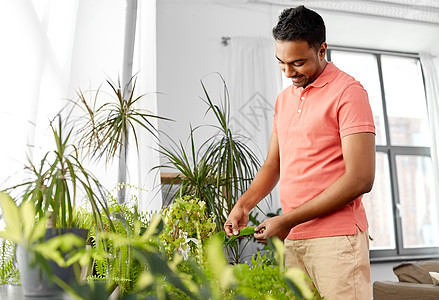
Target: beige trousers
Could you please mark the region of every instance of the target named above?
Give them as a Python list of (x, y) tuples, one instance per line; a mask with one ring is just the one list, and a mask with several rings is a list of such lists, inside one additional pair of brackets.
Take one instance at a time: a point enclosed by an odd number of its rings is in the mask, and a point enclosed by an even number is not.
[(285, 240), (285, 251), (286, 255), (285, 262), (286, 266), (300, 268), (312, 279), (314, 285), (322, 297), (326, 300), (368, 300), (372, 299), (371, 292), (369, 253), (369, 242), (368, 233), (359, 231), (356, 235), (328, 237), (299, 240)]

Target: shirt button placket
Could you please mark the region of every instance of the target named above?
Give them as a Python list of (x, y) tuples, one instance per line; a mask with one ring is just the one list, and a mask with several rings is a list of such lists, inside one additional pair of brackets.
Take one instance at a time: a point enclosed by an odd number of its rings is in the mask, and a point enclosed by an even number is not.
[(304, 96), (300, 95), (296, 113), (295, 115), (293, 124), (296, 125), (298, 125), (300, 121), (298, 120), (300, 120), (303, 108), (303, 106), (305, 98)]
[(300, 98), (299, 108), (297, 112), (300, 113), (302, 112), (304, 102), (305, 98), (306, 97), (302, 96)]

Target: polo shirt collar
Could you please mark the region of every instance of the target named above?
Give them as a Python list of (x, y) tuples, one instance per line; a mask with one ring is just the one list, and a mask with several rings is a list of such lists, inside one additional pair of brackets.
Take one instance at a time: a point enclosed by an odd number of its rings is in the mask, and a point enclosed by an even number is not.
[(333, 80), (334, 77), (337, 69), (332, 62), (328, 62), (325, 68), (315, 81), (310, 84), (309, 84), (307, 88), (312, 86), (313, 87), (322, 87)]

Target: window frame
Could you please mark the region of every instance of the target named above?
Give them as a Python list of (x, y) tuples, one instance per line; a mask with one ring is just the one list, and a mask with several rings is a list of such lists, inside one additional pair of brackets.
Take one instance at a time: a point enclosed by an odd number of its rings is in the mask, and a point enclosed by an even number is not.
[[(394, 261), (412, 259), (424, 259), (439, 258), (439, 247), (428, 247), (404, 248), (403, 241), (403, 228), (402, 219), (400, 213), (400, 198), (399, 194), (396, 161), (397, 155), (408, 155), (429, 157), (431, 160), (431, 147), (391, 145), (389, 122), (387, 111), (385, 91), (381, 59), (381, 55), (397, 56), (402, 57), (420, 59), (418, 53), (401, 52), (352, 47), (336, 46), (328, 46), (327, 53), (327, 60), (331, 62), (331, 55), (332, 51), (354, 52), (374, 55), (376, 59), (380, 88), (382, 102), (384, 126), (384, 132), (386, 136), (386, 145), (376, 145), (376, 152), (381, 152), (387, 155), (389, 167), (392, 200), (395, 247), (394, 249), (370, 250), (370, 260), (373, 262), (390, 261)], [(425, 90), (425, 77), (421, 66), (422, 79), (424, 84), (424, 92)], [(426, 93), (425, 100), (428, 101)]]

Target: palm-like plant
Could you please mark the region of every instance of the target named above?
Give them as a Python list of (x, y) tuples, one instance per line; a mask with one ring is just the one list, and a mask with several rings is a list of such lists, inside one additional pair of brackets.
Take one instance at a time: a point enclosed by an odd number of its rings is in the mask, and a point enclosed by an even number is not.
[[(100, 107), (96, 101), (101, 98), (102, 92), (100, 87), (96, 92), (92, 100), (88, 100), (85, 94), (79, 90), (78, 93), (79, 101), (74, 103), (82, 108), (85, 113), (84, 117), (85, 121), (82, 127), (79, 131), (80, 137), (79, 144), (82, 149), (86, 149), (86, 154), (90, 154), (97, 159), (106, 156), (106, 163), (110, 162), (118, 153), (119, 161), (119, 169), (118, 182), (122, 183), (126, 183), (126, 165), (129, 134), (131, 132), (134, 138), (137, 151), (138, 151), (138, 135), (136, 127), (143, 128), (156, 137), (156, 130), (149, 118), (155, 118), (169, 120), (166, 118), (157, 116), (146, 110), (142, 109), (136, 107), (137, 103), (147, 95), (145, 94), (135, 97), (136, 82), (136, 78), (134, 75), (123, 88), (119, 80), (117, 84), (110, 80), (106, 81), (111, 89), (112, 93), (104, 93), (103, 97), (109, 97)], [(125, 195), (122, 191), (118, 196), (119, 202), (124, 202)]]
[(206, 151), (207, 159), (215, 168), (216, 187), (220, 201), (220, 208), (228, 214), (231, 210), (238, 199), (247, 189), (261, 165), (257, 157), (247, 144), (251, 141), (245, 136), (233, 133), (230, 124), (230, 103), (228, 91), (224, 79), (220, 76), (223, 83), (224, 91), (224, 100), (220, 102), (220, 106), (213, 103), (209, 95), (203, 82), (201, 82), (206, 98), (205, 102), (208, 106), (208, 111), (212, 110), (218, 122), (217, 128), (220, 134), (211, 137), (204, 143), (208, 146)]
[(132, 84), (132, 89), (128, 92), (128, 85), (123, 89), (119, 80), (117, 84), (110, 80), (106, 81), (114, 94), (105, 94), (109, 98), (102, 105), (97, 107), (97, 101), (101, 93), (101, 87), (97, 90), (92, 103), (90, 102), (82, 91), (78, 90), (79, 104), (82, 105), (88, 117), (85, 124), (79, 131), (81, 135), (80, 140), (80, 145), (90, 151), (91, 155), (99, 158), (105, 154), (106, 162), (112, 160), (122, 145), (126, 145), (128, 136), (130, 130), (132, 131), (137, 148), (138, 148), (138, 138), (135, 125), (138, 125), (145, 129), (154, 136), (156, 136), (156, 129), (148, 118), (161, 118), (143, 109), (136, 108), (135, 106), (138, 101), (142, 99), (145, 95), (135, 96), (136, 80), (133, 76), (128, 84)]
[(217, 125), (211, 125), (215, 130), (215, 134), (208, 138), (197, 150), (194, 140), (194, 133), (197, 128), (191, 129), (190, 140), (190, 154), (185, 149), (182, 143), (178, 145), (174, 143), (171, 147), (160, 146), (160, 153), (168, 159), (169, 163), (161, 166), (175, 168), (182, 174), (178, 176), (181, 181), (178, 191), (180, 197), (188, 193), (206, 202), (210, 213), (214, 214), (218, 230), (222, 229), (227, 216), (240, 196), (248, 187), (260, 166), (260, 162), (255, 154), (247, 145), (249, 139), (241, 135), (234, 134), (230, 127), (230, 101), (227, 87), (223, 78), (219, 75), (223, 85), (223, 98), (219, 105), (214, 104), (203, 82), (201, 84), (206, 98), (204, 101), (208, 107), (206, 113), (212, 110), (218, 123)]
[[(190, 141), (190, 153), (188, 153), (182, 143), (177, 144), (171, 140), (172, 144), (169, 148), (159, 144), (159, 152), (167, 159), (169, 163), (158, 167), (163, 168), (170, 167), (178, 170), (180, 174), (176, 177), (174, 181), (179, 183), (179, 187), (176, 193), (169, 198), (182, 197), (186, 195), (190, 195), (206, 202), (208, 212), (214, 215), (219, 231), (221, 225), (219, 220), (224, 219), (224, 214), (220, 208), (215, 206), (217, 201), (216, 185), (217, 181), (215, 177), (216, 169), (212, 166), (208, 160), (208, 152), (202, 152), (195, 147), (194, 134), (195, 129), (191, 128)], [(166, 197), (167, 199), (172, 188), (172, 183)]]

